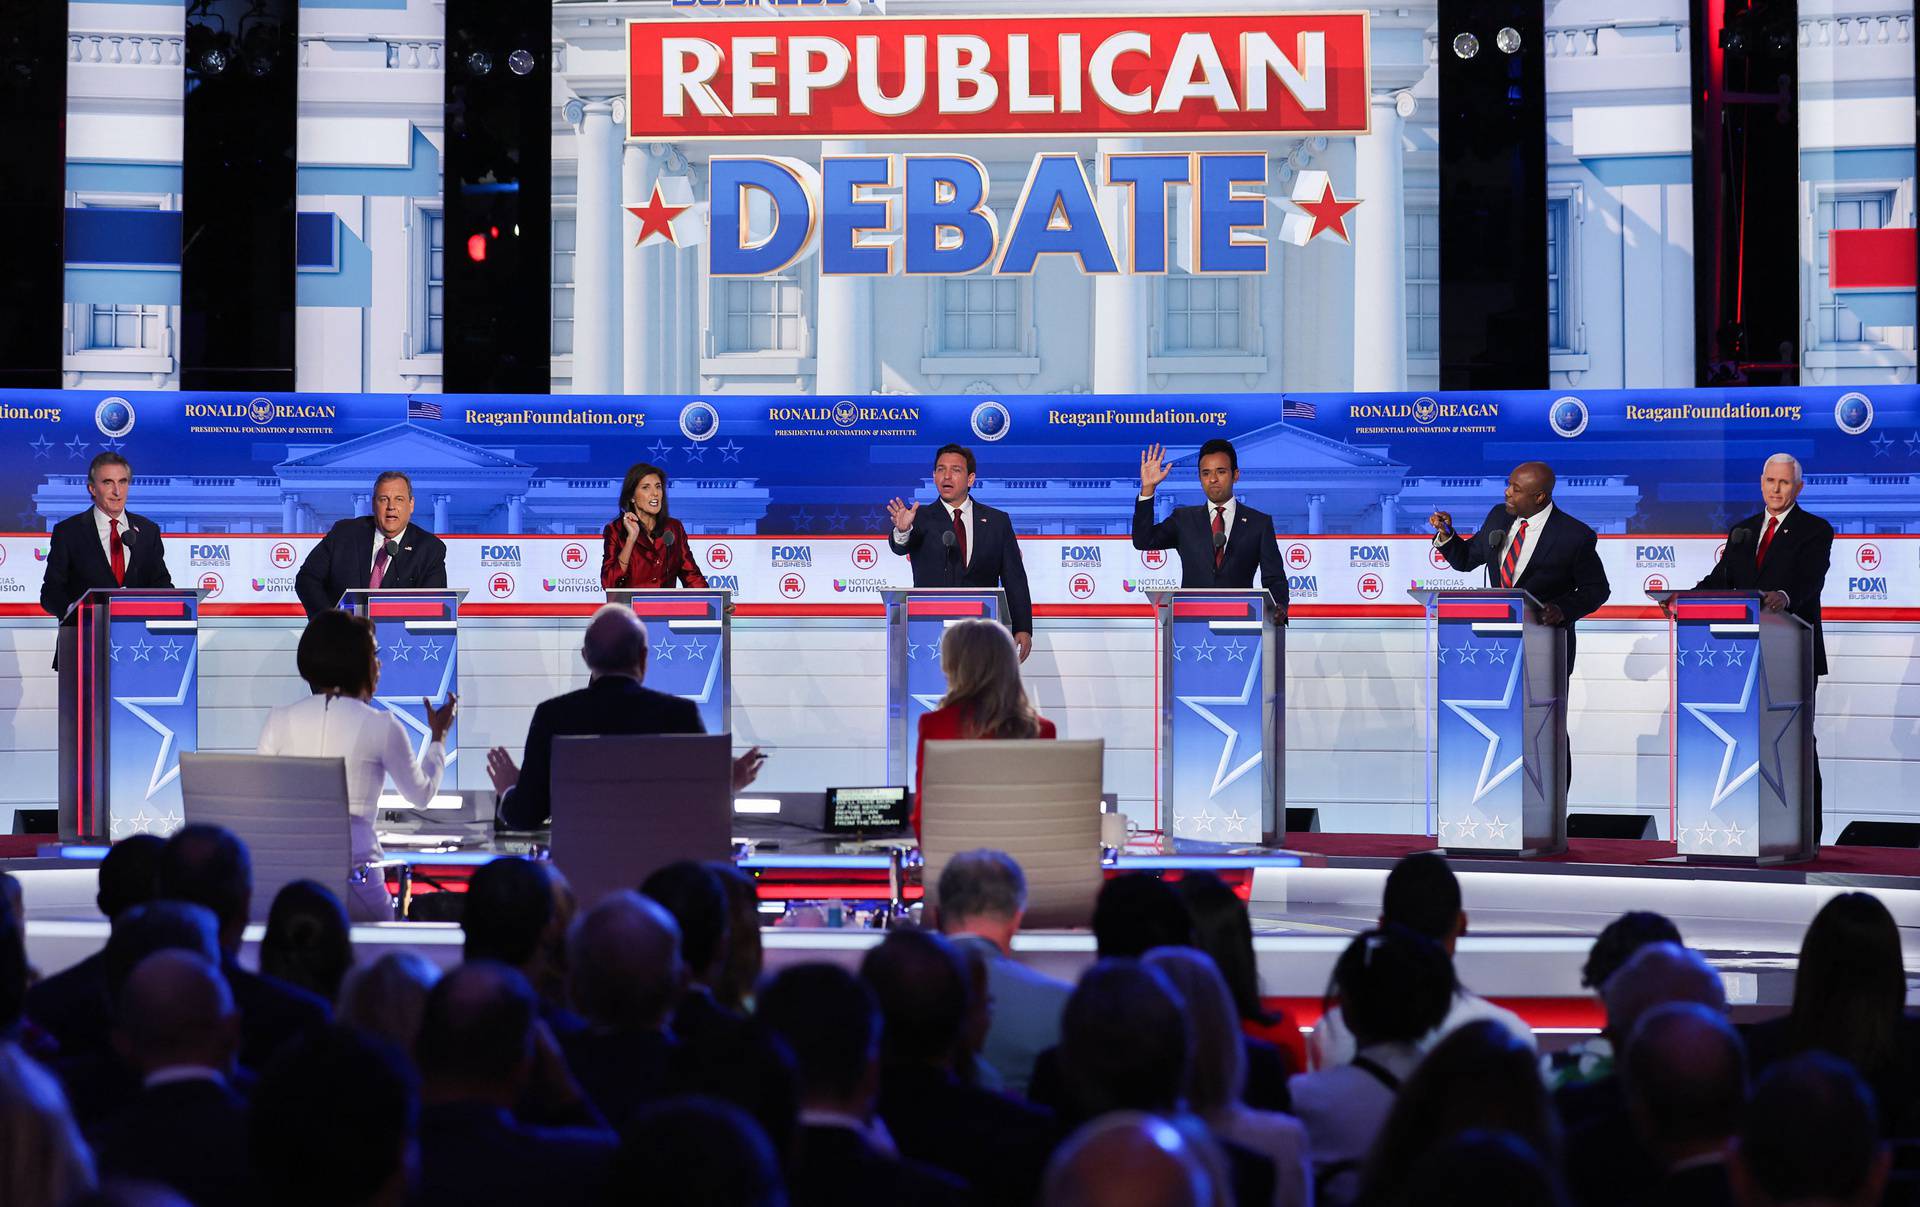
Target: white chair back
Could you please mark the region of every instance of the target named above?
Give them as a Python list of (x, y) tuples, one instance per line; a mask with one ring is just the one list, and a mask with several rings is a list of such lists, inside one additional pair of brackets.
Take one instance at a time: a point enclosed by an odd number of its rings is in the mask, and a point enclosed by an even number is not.
[(1093, 905), (1102, 883), (1100, 814), (1104, 741), (964, 740), (925, 742), (921, 784), (923, 881), (927, 901), (936, 907), (938, 875), (955, 854), (990, 847), (1012, 856), (1024, 871), (1028, 886), (1028, 928), (1084, 927), (1091, 924)]
[(185, 822), (223, 826), (237, 835), (249, 848), (253, 872), (252, 921), (264, 921), (275, 896), (287, 883), (305, 878), (320, 882), (345, 899), (352, 867), (347, 788), (344, 759), (230, 754), (182, 753), (179, 758)]
[(552, 743), (552, 860), (570, 882), (583, 908), (592, 905), (610, 892), (635, 888), (654, 870), (680, 860), (723, 860), (730, 856), (732, 823), (731, 738), (727, 735), (621, 735), (556, 737)]

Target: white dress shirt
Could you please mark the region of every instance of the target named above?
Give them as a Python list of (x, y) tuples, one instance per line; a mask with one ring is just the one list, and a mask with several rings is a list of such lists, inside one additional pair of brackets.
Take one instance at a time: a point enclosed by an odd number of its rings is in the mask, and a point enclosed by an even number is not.
[[(112, 561), (110, 517), (97, 506), (91, 509), (100, 544), (110, 566)], [(132, 549), (130, 544), (131, 526), (124, 509), (120, 516), (116, 517), (119, 521), (119, 529), (124, 549), (123, 556), (130, 565)]]
[[(1531, 560), (1541, 532), (1554, 510), (1553, 505), (1549, 503), (1533, 516), (1524, 518), (1527, 525), (1526, 537), (1514, 569), (1513, 582), (1517, 584)], [(1506, 550), (1523, 520), (1519, 517), (1510, 517), (1510, 522), (1500, 547), (1493, 551), (1493, 556), (1489, 564), (1497, 586)], [(1446, 544), (1455, 533), (1448, 535), (1435, 533), (1434, 543), (1436, 547)]]
[(256, 748), (259, 754), (310, 757), (341, 757), (345, 759), (352, 857), (356, 865), (380, 858), (373, 823), (382, 789), (389, 776), (404, 800), (421, 807), (437, 792), (447, 761), (443, 742), (431, 741), (416, 763), (406, 727), (394, 713), (355, 698), (317, 694), (271, 709)]
[[(963, 565), (970, 565), (975, 543), (973, 529), (977, 517), (972, 508), (970, 496), (957, 505), (950, 505), (941, 499), (940, 506), (947, 512), (947, 525), (952, 528), (956, 516), (964, 526), (967, 536)], [(904, 546), (911, 532), (903, 533), (895, 527), (890, 534), (890, 540), (897, 545)]]
[(398, 543), (404, 536), (406, 530), (404, 526), (400, 533), (390, 539), (379, 528), (376, 523), (374, 530), (374, 537), (369, 555), (369, 568), (370, 576), (372, 567), (377, 563), (380, 551), (384, 546), (387, 540), (391, 539)]

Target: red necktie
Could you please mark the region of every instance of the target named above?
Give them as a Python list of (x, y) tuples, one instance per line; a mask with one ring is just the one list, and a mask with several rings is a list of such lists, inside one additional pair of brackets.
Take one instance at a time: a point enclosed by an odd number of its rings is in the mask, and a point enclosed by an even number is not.
[(1529, 521), (1522, 519), (1519, 524), (1510, 543), (1502, 564), (1502, 586), (1510, 588), (1514, 585), (1516, 567), (1523, 547)]
[(110, 522), (110, 533), (109, 542), (111, 566), (117, 585), (125, 586), (125, 555), (124, 544), (119, 531), (120, 520), (114, 517)]
[(964, 567), (967, 563), (967, 531), (964, 519), (964, 507), (953, 511), (953, 526), (956, 539), (955, 546), (960, 563)]
[(1224, 521), (1224, 505), (1217, 504), (1212, 523), (1212, 530), (1215, 548), (1214, 553), (1214, 562), (1216, 570), (1222, 565), (1224, 558), (1225, 543), (1222, 539), (1225, 530)]
[(1757, 548), (1756, 555), (1756, 569), (1763, 567), (1765, 558), (1780, 521), (1777, 517), (1770, 517), (1764, 534)]

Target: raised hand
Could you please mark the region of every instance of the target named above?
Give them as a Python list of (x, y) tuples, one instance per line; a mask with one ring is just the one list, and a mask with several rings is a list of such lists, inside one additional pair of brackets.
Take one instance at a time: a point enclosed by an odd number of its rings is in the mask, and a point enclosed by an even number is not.
[(640, 529), (639, 521), (633, 511), (623, 511), (620, 516), (625, 536), (625, 541), (630, 547), (636, 539)]
[(733, 760), (731, 776), (732, 791), (738, 792), (748, 786), (754, 781), (767, 757), (758, 747), (754, 747)]
[(1450, 512), (1437, 510), (1430, 515), (1428, 522), (1435, 533), (1443, 537), (1450, 537), (1454, 534)]
[(432, 740), (437, 741), (443, 739), (457, 711), (458, 697), (456, 693), (449, 693), (445, 703), (438, 710), (432, 706), (430, 700), (423, 697), (422, 703), (426, 713)]
[(887, 509), (895, 529), (902, 534), (910, 531), (918, 509), (918, 504), (907, 504), (897, 497), (888, 502)]
[(487, 772), (497, 794), (503, 795), (510, 789), (517, 785), (520, 769), (504, 747), (493, 747), (487, 754)]
[(1140, 467), (1142, 495), (1151, 496), (1157, 487), (1161, 483), (1170, 475), (1171, 469), (1166, 463), (1164, 446), (1156, 443), (1142, 453)]

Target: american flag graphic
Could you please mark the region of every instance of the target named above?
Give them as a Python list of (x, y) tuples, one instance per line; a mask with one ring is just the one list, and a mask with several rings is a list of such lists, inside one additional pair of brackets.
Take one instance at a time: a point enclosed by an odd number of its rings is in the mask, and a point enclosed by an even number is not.
[(1283, 418), (1311, 419), (1317, 418), (1317, 407), (1313, 403), (1289, 398), (1283, 401)]
[(421, 419), (437, 421), (442, 420), (442, 407), (438, 402), (409, 398), (407, 415), (409, 419)]

